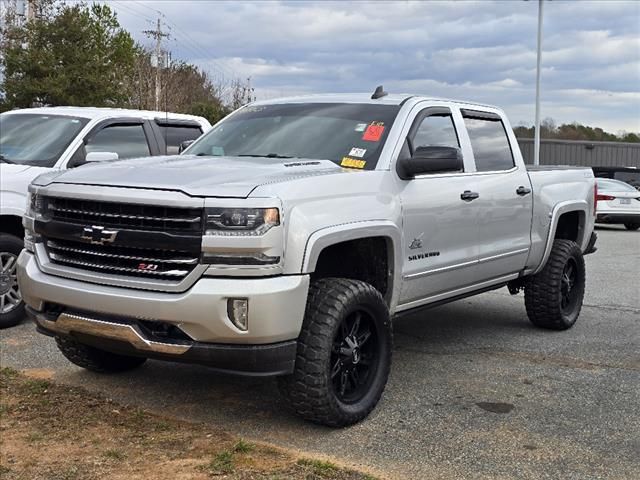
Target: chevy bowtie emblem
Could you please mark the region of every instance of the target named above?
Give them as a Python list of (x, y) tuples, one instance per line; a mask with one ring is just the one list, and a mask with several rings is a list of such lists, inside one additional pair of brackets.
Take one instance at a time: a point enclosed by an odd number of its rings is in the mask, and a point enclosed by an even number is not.
[(115, 240), (119, 232), (112, 230), (105, 230), (105, 228), (101, 226), (92, 226), (90, 227), (84, 227), (82, 236), (81, 237), (82, 239), (87, 240), (91, 242), (91, 244), (102, 245), (106, 243), (113, 243)]

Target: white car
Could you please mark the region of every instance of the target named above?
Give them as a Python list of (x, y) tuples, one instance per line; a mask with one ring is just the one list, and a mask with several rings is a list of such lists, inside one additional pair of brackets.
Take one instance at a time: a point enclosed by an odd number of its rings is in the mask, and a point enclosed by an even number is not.
[(629, 230), (638, 230), (640, 227), (640, 192), (630, 185), (621, 181), (612, 179), (597, 178), (597, 183), (598, 193), (597, 200), (596, 223), (619, 224), (623, 224)]
[(46, 107), (10, 111), (0, 114), (0, 328), (18, 323), (23, 316), (24, 306), (16, 278), (16, 259), (23, 247), (23, 237), (22, 216), (25, 211), (28, 186), (33, 179), (44, 172), (77, 167), (90, 162), (171, 154), (177, 154), (183, 142), (192, 141), (210, 129), (210, 123), (202, 117), (165, 112), (83, 107)]

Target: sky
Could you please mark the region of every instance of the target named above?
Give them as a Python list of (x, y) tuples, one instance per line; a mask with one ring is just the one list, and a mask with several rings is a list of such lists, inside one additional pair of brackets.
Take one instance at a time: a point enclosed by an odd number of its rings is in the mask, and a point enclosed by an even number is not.
[[(141, 32), (154, 27), (159, 14), (171, 38), (163, 41), (174, 57), (198, 65), (220, 81), (250, 77), (258, 99), (313, 93), (372, 91), (381, 83), (388, 92), (419, 94), (496, 104), (506, 111), (513, 125), (534, 123), (535, 106), (536, 39), (539, 2), (522, 0), (474, 1), (355, 1), (347, 2), (279, 1), (235, 2), (196, 0), (166, 1), (105, 0), (117, 13), (121, 24), (142, 44), (152, 46), (152, 41)], [(544, 4), (541, 118), (552, 117), (558, 124), (576, 122), (601, 127), (611, 132), (630, 131), (640, 132), (640, 1), (551, 0)]]

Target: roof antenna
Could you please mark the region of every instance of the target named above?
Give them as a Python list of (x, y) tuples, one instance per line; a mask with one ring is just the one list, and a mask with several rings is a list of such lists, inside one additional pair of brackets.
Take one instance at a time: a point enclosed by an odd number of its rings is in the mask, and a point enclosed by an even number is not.
[(375, 91), (371, 97), (371, 99), (378, 99), (388, 95), (388, 92), (384, 91), (383, 87), (384, 86), (380, 85), (376, 87)]

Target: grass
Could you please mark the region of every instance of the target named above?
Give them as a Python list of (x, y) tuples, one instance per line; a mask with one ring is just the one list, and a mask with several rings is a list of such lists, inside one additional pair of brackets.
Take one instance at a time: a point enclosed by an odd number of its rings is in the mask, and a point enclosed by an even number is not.
[(313, 459), (302, 458), (297, 461), (298, 465), (308, 468), (316, 475), (324, 476), (333, 475), (341, 469), (332, 463), (331, 462)]
[(236, 443), (233, 448), (233, 452), (245, 454), (253, 451), (255, 447), (254, 445), (241, 439), (236, 442)]
[(226, 450), (216, 454), (209, 464), (207, 466), (207, 470), (214, 474), (228, 474), (233, 472), (235, 468), (235, 464), (233, 456), (233, 452)]
[(126, 454), (123, 452), (119, 450), (115, 449), (108, 449), (104, 452), (104, 456), (110, 459), (117, 460), (123, 460), (126, 458)]
[(192, 424), (119, 404), (79, 388), (60, 385), (52, 381), (28, 378), (5, 367), (0, 372), (0, 478), (4, 480), (21, 480), (30, 479), (65, 480), (111, 478), (128, 478), (131, 472), (144, 472), (146, 479), (188, 477), (221, 476), (230, 480), (260, 479), (281, 480), (373, 480), (370, 476), (340, 467), (323, 460), (299, 459), (295, 455), (268, 445), (252, 443), (205, 424)]

